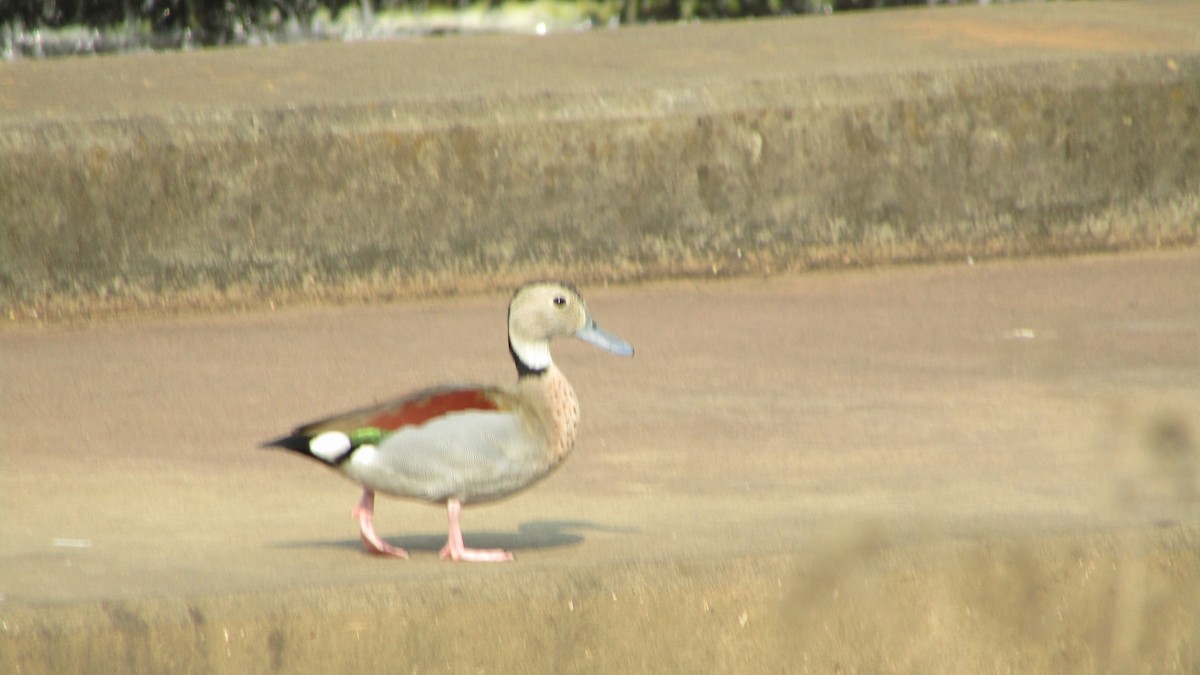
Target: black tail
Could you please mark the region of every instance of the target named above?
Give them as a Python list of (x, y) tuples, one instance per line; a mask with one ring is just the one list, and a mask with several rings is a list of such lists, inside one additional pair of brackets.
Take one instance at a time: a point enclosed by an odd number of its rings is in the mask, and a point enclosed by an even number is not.
[(358, 445), (350, 440), (347, 436), (338, 432), (319, 433), (308, 427), (302, 427), (291, 434), (262, 444), (260, 448), (281, 448), (303, 455), (328, 466), (336, 467), (349, 458)]
[(304, 435), (293, 434), (288, 436), (283, 437), (267, 442), (263, 443), (258, 447), (263, 449), (272, 448), (280, 448), (311, 456), (311, 451), (309, 445), (312, 437)]

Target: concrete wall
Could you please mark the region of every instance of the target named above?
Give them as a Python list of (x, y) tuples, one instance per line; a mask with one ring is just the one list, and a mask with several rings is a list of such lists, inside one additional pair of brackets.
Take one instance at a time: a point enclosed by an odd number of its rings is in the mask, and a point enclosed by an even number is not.
[(1192, 3), (1099, 4), (971, 8), (690, 26), (667, 26), (563, 36), (459, 38), (378, 44), (333, 44), (4, 65), (0, 70), (0, 299), (11, 320), (135, 307), (216, 306), (307, 298), (373, 298), (501, 287), (528, 276), (561, 275), (584, 281), (783, 270), (819, 266), (1196, 243), (1200, 234), (1200, 7)]
[(1188, 672), (1197, 661), (1196, 575), (1197, 541), (1187, 530), (1169, 530), (1142, 537), (1103, 536), (892, 546), (866, 531), (830, 540), (814, 555), (628, 565), (565, 575), (545, 568), (496, 577), (417, 583), (398, 575), (396, 583), (371, 587), (313, 588), (284, 593), (117, 601), (11, 609), (0, 637), (0, 662), (9, 672), (266, 673), (346, 672), (649, 673), (708, 672), (747, 673), (990, 673)]

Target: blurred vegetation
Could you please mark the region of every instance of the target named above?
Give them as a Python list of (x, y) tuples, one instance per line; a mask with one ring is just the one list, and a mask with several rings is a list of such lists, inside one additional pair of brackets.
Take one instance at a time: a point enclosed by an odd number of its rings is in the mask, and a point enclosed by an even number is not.
[[(113, 39), (112, 34), (142, 37), (131, 40), (155, 47), (203, 46), (247, 43), (253, 36), (288, 35), (318, 37), (313, 21), (333, 22), (349, 10), (365, 26), (375, 17), (396, 13), (417, 14), (471, 9), (493, 11), (530, 4), (526, 2), (491, 0), (0, 0), (0, 33), (8, 58), (32, 51), (34, 56), (43, 56), (42, 32), (75, 31), (75, 53), (119, 49), (124, 38)], [(553, 0), (549, 3), (574, 12), (587, 25), (818, 13), (906, 5), (923, 5), (956, 0)]]
[(154, 32), (194, 31), (206, 45), (229, 41), (240, 31), (251, 26), (269, 27), (283, 20), (295, 19), (305, 23), (321, 5), (336, 13), (349, 2), (344, 0), (225, 0), (8, 0), (5, 9), (0, 9), (0, 24), (19, 23), (26, 29), (83, 26), (99, 29), (122, 25), (147, 24)]

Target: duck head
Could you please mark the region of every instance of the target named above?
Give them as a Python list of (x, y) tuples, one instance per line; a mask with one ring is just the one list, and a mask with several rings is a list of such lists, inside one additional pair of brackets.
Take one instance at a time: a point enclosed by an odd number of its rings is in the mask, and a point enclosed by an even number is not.
[(544, 373), (552, 364), (548, 342), (558, 337), (574, 337), (617, 355), (632, 356), (635, 350), (628, 342), (600, 328), (587, 312), (586, 304), (577, 290), (568, 283), (539, 281), (527, 284), (517, 289), (510, 302), (508, 315), (509, 347), (520, 376)]

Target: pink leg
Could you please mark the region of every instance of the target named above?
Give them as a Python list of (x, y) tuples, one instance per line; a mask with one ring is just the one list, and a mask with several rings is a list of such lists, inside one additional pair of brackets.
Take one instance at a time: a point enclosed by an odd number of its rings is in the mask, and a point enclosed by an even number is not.
[(352, 510), (352, 516), (358, 520), (360, 528), (360, 536), (365, 549), (372, 554), (387, 555), (402, 558), (409, 558), (408, 553), (403, 549), (394, 547), (382, 540), (377, 533), (373, 524), (374, 492), (365, 488), (359, 504)]
[(500, 549), (469, 549), (464, 546), (460, 522), (461, 504), (458, 499), (450, 499), (447, 504), (449, 524), (449, 534), (447, 543), (440, 551), (439, 558), (444, 559), (449, 558), (455, 561), (482, 562), (500, 562), (513, 560), (513, 554)]

